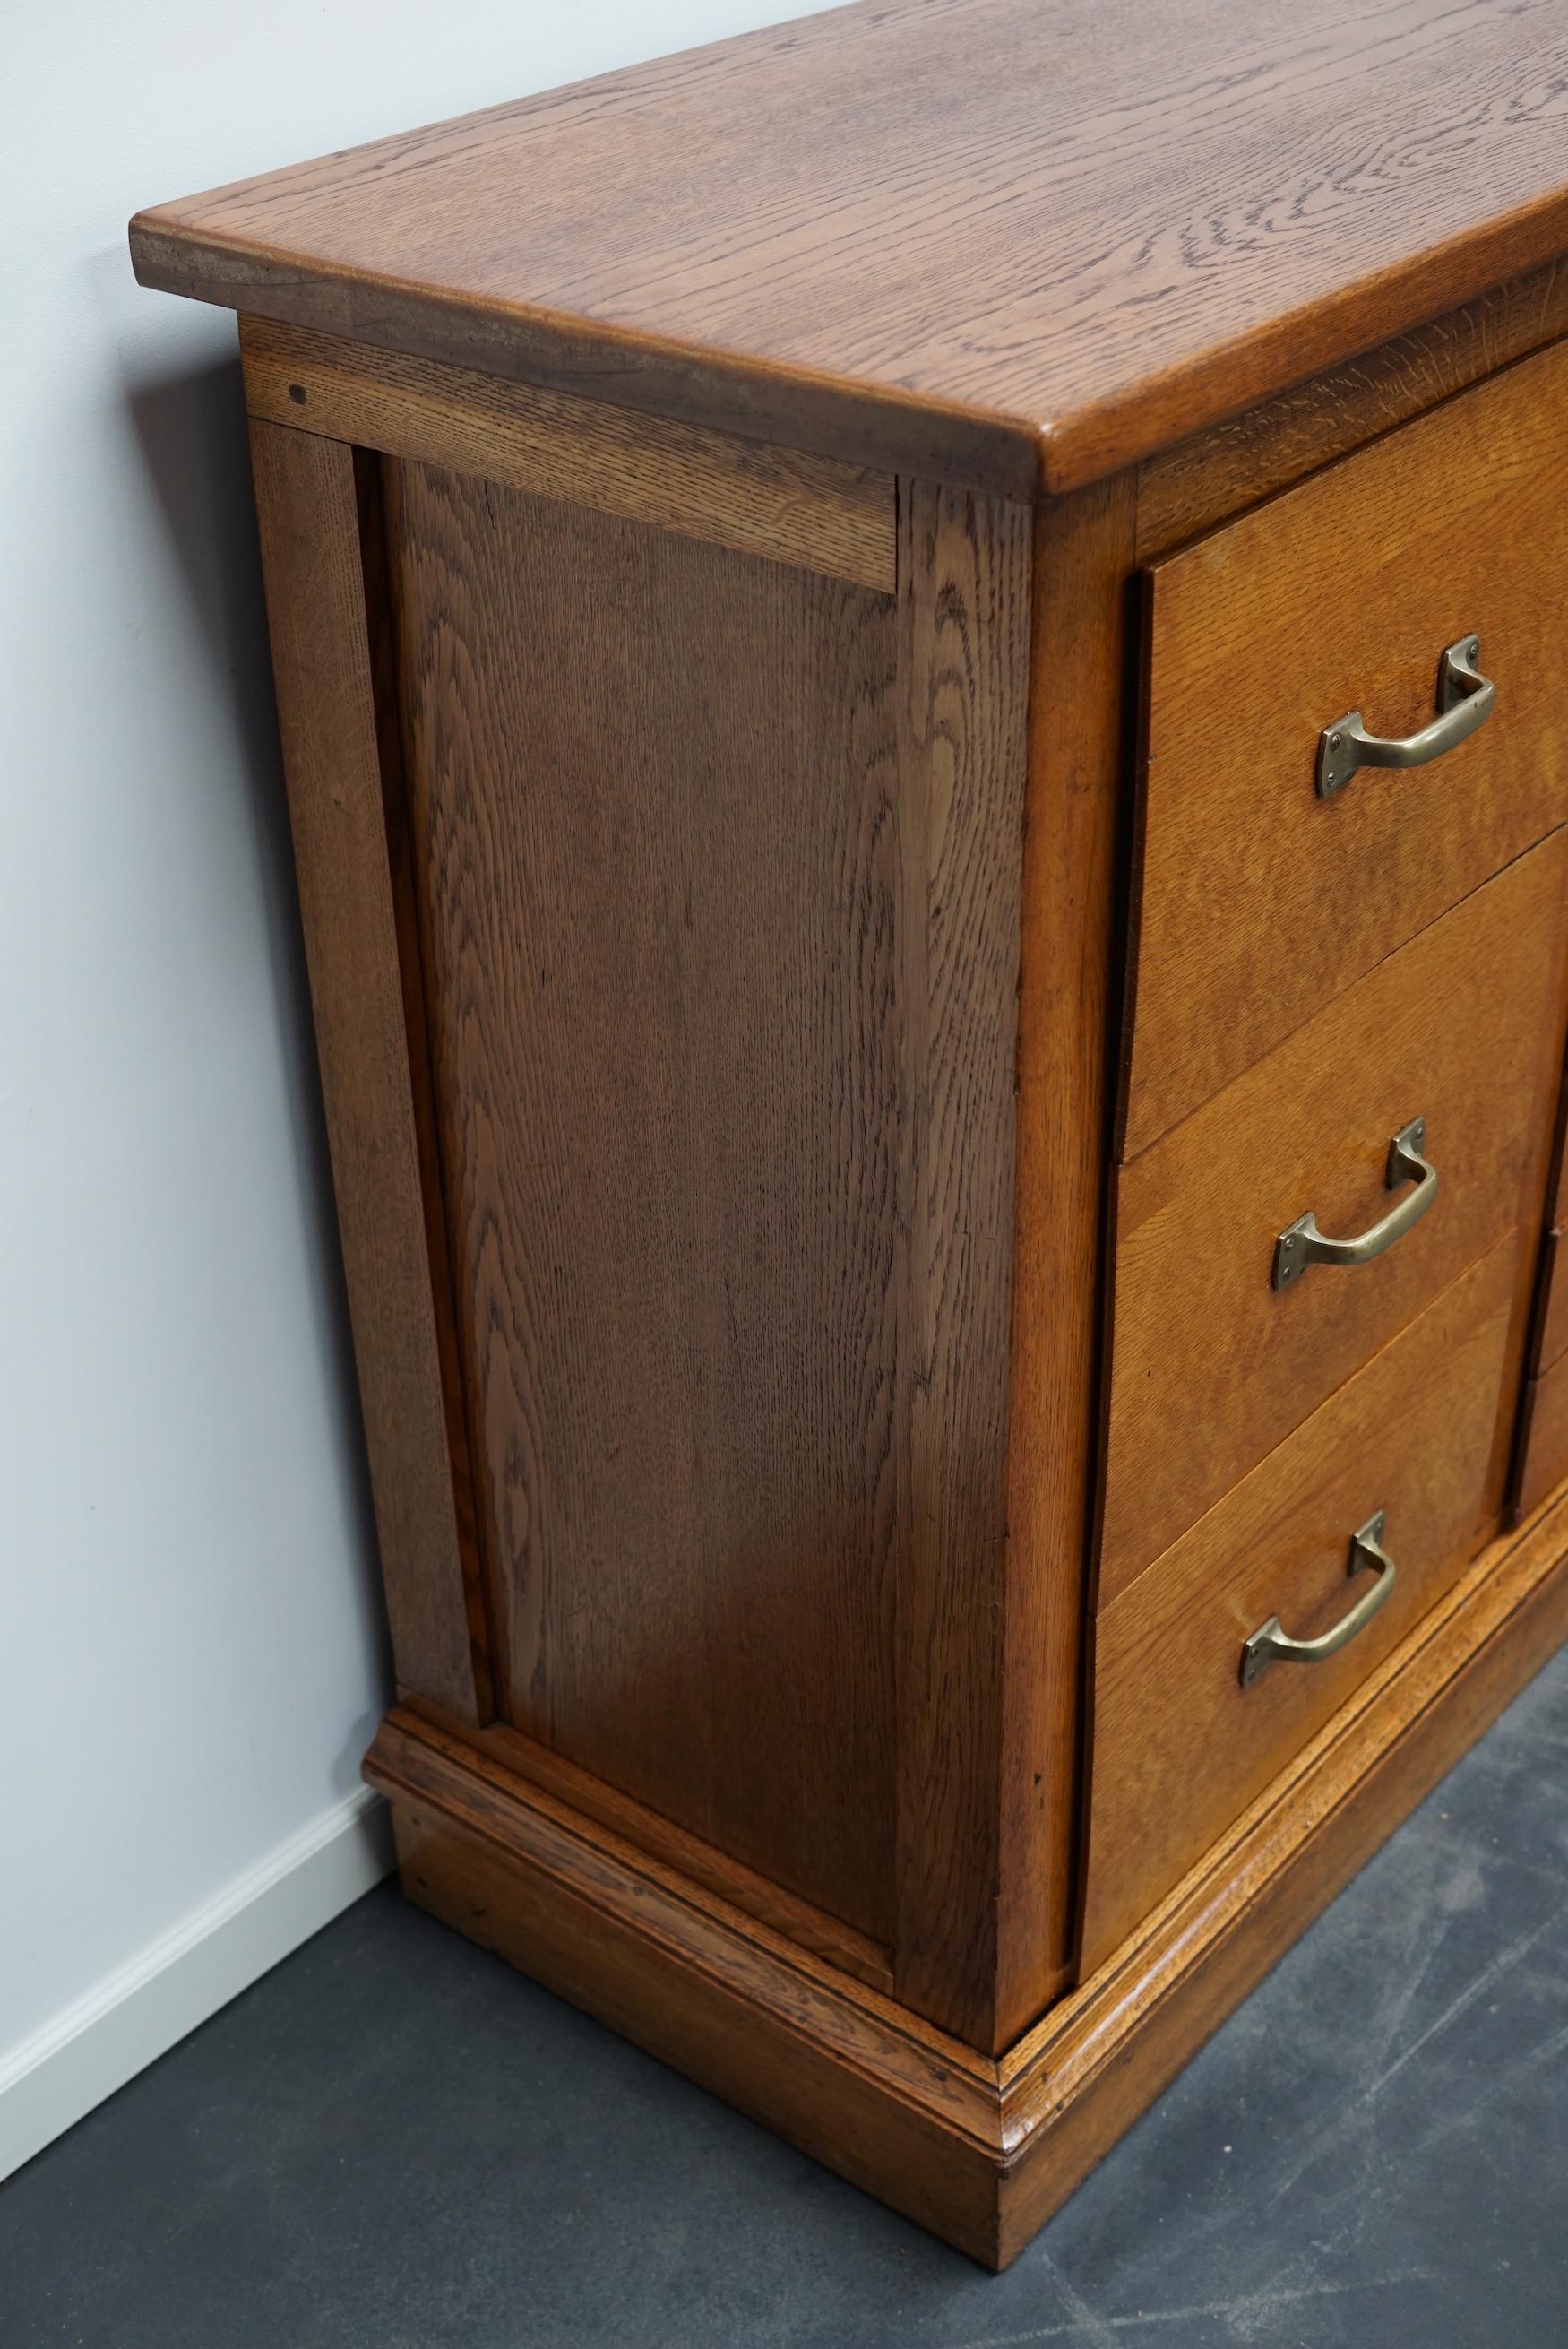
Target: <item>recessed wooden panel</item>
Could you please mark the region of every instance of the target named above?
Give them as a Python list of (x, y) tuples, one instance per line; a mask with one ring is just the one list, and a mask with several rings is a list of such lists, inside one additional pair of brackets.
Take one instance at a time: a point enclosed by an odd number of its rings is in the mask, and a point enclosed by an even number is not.
[[(1502, 1392), (1519, 1238), (1511, 1233), (1290, 1436), (1099, 1617), (1095, 1628), (1094, 1744), (1083, 1965), (1091, 1971), (1434, 1602), (1496, 1525), (1503, 1496), (1493, 1470), (1494, 1430), (1510, 1400)], [(1380, 1509), (1387, 1516), (1383, 1545), (1397, 1565), (1392, 1595), (1366, 1630), (1330, 1661), (1310, 1665), (1276, 1661), (1245, 1689), (1238, 1673), (1243, 1642), (1272, 1616), (1295, 1638), (1317, 1638), (1362, 1597), (1370, 1578), (1347, 1575), (1349, 1537)]]
[[(1130, 1159), (1424, 926), (1568, 814), (1568, 698), (1563, 688), (1561, 597), (1551, 584), (1568, 574), (1568, 492), (1561, 421), (1568, 398), (1568, 349), (1533, 357), (1157, 566), (1151, 574), (1148, 751), (1141, 797), (1135, 968), (1122, 1155)], [(1477, 734), (1429, 766), (1409, 771), (1363, 770), (1336, 799), (1315, 796), (1319, 734), (1355, 709), (1374, 734), (1405, 736), (1432, 720), (1440, 654), (1470, 631), (1480, 636), (1481, 669), (1497, 683), (1497, 706)]]
[[(1114, 1319), (1099, 1604), (1109, 1600), (1506, 1228), (1537, 1216), (1562, 1050), (1568, 833), (1559, 832), (1375, 970), (1270, 1055), (1117, 1174)], [(1314, 1266), (1283, 1292), (1270, 1285), (1276, 1237), (1309, 1209), (1326, 1236), (1356, 1236), (1395, 1205), (1385, 1181), (1390, 1138), (1421, 1115), (1441, 1185), (1431, 1210), (1384, 1254), (1361, 1267)]]
[[(912, 1491), (934, 1495), (942, 1558), (988, 1556), (1003, 1530), (1007, 1326), (1005, 1268), (988, 1269), (985, 1320), (965, 1314), (963, 1266), (941, 1250), (958, 1208), (937, 1161), (950, 1141), (964, 1216), (1006, 1235), (1012, 1192), (1011, 1007), (1016, 990), (1017, 808), (989, 846), (990, 754), (937, 761), (929, 782), (900, 791), (896, 605), (872, 592), (413, 463), (390, 464), (387, 499), (444, 1170), (486, 1550), (507, 1663), (502, 1707), (515, 1726), (881, 1941), (892, 1939), (894, 1837), (894, 1578), (932, 1526), (910, 1522)], [(950, 704), (967, 634), (933, 668), (937, 719)]]

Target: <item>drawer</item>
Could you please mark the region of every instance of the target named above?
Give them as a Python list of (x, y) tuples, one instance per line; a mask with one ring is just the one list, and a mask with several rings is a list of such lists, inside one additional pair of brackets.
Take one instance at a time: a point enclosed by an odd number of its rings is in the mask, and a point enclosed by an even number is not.
[[(1480, 1547), (1499, 1515), (1505, 1458), (1503, 1384), (1520, 1247), (1512, 1233), (1477, 1262), (1099, 1615), (1095, 1630), (1093, 1737), (1083, 1966), (1086, 1973), (1105, 1957), (1380, 1661)], [(1244, 1641), (1274, 1616), (1292, 1638), (1319, 1638), (1375, 1587), (1371, 1565), (1350, 1577), (1351, 1537), (1382, 1510), (1382, 1546), (1398, 1568), (1386, 1601), (1346, 1645), (1324, 1661), (1274, 1661), (1246, 1688), (1240, 1669)]]
[[(1154, 567), (1149, 574), (1146, 752), (1140, 792), (1130, 1015), (1120, 1156), (1132, 1157), (1374, 966), (1568, 815), (1568, 696), (1561, 654), (1560, 581), (1568, 564), (1568, 482), (1561, 455), (1568, 350), (1559, 346), (1478, 387)], [(1441, 654), (1472, 632), (1497, 698), (1489, 717), (1469, 738), (1414, 771), (1363, 767), (1336, 796), (1318, 796), (1315, 770), (1322, 733), (1355, 709), (1374, 735), (1405, 737), (1434, 721)]]
[[(1566, 830), (1533, 849), (1377, 968), (1116, 1175), (1111, 1340), (1099, 1590), (1102, 1604), (1163, 1550), (1505, 1230), (1539, 1216), (1563, 1049)], [(1357, 1236), (1398, 1205), (1387, 1184), (1391, 1139), (1418, 1117), (1439, 1182), (1431, 1209), (1375, 1261), (1352, 1267), (1315, 1264), (1286, 1289), (1272, 1285), (1278, 1237), (1308, 1211), (1326, 1236)]]

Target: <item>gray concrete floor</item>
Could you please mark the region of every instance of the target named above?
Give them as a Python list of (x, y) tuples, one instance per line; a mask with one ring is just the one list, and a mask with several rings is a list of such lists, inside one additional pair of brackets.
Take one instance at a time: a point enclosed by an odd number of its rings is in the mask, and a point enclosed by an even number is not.
[(1568, 1652), (1564, 1652), (1370, 1865), (1005, 2276), (993, 2279), (402, 1902), (389, 1886), (371, 1895), (0, 2189), (0, 2344), (150, 2349), (540, 2349), (581, 2344), (774, 2349), (1023, 2349), (1023, 2344), (1295, 2344), (1297, 2349), (1564, 2349), (1568, 2342)]

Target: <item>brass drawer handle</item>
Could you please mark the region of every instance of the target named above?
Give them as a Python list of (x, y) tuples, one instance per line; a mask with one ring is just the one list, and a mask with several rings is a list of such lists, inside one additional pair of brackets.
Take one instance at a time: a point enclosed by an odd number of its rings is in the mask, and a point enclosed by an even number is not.
[(1496, 685), (1479, 671), (1479, 638), (1471, 634), (1445, 649), (1439, 664), (1437, 691), (1439, 716), (1419, 732), (1404, 739), (1383, 739), (1367, 733), (1359, 710), (1354, 710), (1325, 730), (1320, 738), (1316, 774), (1317, 796), (1329, 799), (1345, 788), (1361, 766), (1408, 769), (1437, 759), (1474, 732), (1491, 714), (1496, 701)]
[(1277, 1238), (1273, 1266), (1272, 1285), (1280, 1291), (1292, 1286), (1310, 1264), (1361, 1265), (1379, 1257), (1418, 1221), (1435, 1202), (1439, 1182), (1438, 1170), (1425, 1158), (1425, 1117), (1413, 1121), (1393, 1137), (1389, 1146), (1386, 1180), (1390, 1190), (1408, 1180), (1417, 1186), (1378, 1222), (1354, 1239), (1333, 1239), (1322, 1235), (1311, 1210), (1297, 1219)]
[(1274, 1659), (1313, 1664), (1336, 1654), (1367, 1625), (1390, 1597), (1398, 1575), (1395, 1564), (1381, 1547), (1387, 1515), (1380, 1509), (1351, 1537), (1348, 1568), (1351, 1576), (1368, 1565), (1377, 1569), (1377, 1579), (1332, 1630), (1314, 1640), (1295, 1640), (1284, 1632), (1277, 1616), (1272, 1617), (1248, 1638), (1243, 1648), (1240, 1671), (1241, 1686), (1250, 1687)]

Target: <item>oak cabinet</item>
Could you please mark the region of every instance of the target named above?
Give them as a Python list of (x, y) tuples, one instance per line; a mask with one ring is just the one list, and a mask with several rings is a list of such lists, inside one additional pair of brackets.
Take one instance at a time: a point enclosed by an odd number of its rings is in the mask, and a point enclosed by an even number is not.
[[(130, 234), (143, 281), (238, 311), (288, 790), (398, 1694), (366, 1765), (390, 1802), (409, 1894), (985, 2261), (1004, 2262), (1568, 1628), (1568, 1381), (1556, 1185), (1568, 983), (1568, 689), (1555, 581), (1568, 552), (1568, 174), (1527, 97), (1568, 65), (1568, 5), (1344, 21), (1322, 0), (1248, 17), (1202, 5), (1170, 35), (1056, 0), (881, 0), (140, 213)], [(1347, 158), (1372, 131), (1413, 166), (1361, 178)], [(1309, 156), (1333, 195), (1323, 223), (1286, 195)]]

